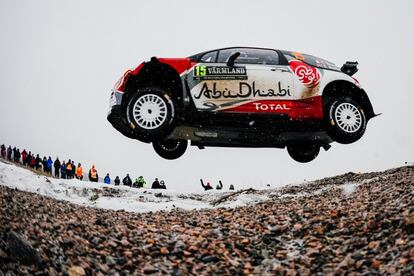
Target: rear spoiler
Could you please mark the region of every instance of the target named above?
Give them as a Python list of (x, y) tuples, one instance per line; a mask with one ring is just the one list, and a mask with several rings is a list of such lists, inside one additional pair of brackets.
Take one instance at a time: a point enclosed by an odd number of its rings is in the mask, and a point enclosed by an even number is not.
[(358, 70), (357, 66), (358, 64), (358, 62), (356, 61), (354, 62), (348, 61), (341, 67), (341, 71), (346, 74), (350, 76), (354, 75)]

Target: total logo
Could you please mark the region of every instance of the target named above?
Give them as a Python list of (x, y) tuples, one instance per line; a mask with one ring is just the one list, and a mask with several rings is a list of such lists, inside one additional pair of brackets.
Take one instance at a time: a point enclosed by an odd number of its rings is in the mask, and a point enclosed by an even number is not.
[(292, 108), (287, 107), (286, 104), (267, 103), (253, 103), (254, 106), (257, 111), (270, 111), (285, 110), (289, 110)]

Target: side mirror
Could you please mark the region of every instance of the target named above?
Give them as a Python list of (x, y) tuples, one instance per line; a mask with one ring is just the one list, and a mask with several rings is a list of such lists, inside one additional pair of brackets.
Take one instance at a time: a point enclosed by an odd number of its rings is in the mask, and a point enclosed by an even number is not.
[(227, 62), (227, 66), (232, 67), (234, 66), (234, 63), (236, 59), (240, 56), (240, 52), (235, 52), (237, 53), (232, 54), (229, 58)]

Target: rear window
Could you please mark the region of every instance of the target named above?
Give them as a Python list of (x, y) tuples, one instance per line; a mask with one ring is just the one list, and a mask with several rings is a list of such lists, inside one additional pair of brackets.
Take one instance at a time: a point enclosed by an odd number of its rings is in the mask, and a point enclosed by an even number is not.
[(300, 60), (312, 66), (319, 68), (331, 70), (340, 71), (340, 68), (333, 63), (324, 59), (305, 54), (299, 52), (295, 52), (285, 51), (283, 53), (287, 59), (289, 61), (295, 59)]

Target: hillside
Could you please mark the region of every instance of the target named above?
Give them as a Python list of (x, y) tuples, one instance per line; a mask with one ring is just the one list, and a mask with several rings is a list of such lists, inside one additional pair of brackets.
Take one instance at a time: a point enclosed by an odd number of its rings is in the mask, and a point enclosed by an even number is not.
[[(83, 187), (53, 180), (23, 172), (11, 165), (1, 164), (0, 169), (0, 266), (3, 273), (32, 274), (36, 271), (51, 274), (88, 275), (95, 274), (174, 274), (179, 275), (209, 273), (233, 275), (241, 274), (308, 273), (333, 273), (354, 272), (380, 274), (411, 273), (414, 269), (414, 165), (385, 171), (362, 174), (349, 173), (299, 185), (291, 185), (275, 190), (248, 190), (236, 192), (185, 194), (175, 192), (156, 194), (148, 189), (149, 196), (141, 198), (143, 191), (130, 191), (126, 188)], [(121, 209), (122, 201), (138, 201), (142, 199), (139, 205), (130, 204), (131, 210), (160, 205), (168, 211), (144, 212), (129, 212)], [(106, 198), (118, 198), (118, 205), (108, 208), (116, 202)], [(108, 204), (92, 204), (104, 198)], [(51, 186), (46, 190), (44, 181)]]

